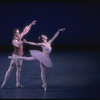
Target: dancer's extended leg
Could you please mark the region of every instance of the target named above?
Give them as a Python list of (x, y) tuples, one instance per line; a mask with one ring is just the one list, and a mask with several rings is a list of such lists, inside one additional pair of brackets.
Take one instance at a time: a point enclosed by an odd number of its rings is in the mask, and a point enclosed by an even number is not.
[(11, 60), (10, 66), (9, 67), (5, 75), (4, 81), (3, 82), (1, 86), (2, 89), (4, 87), (6, 83), (8, 78), (9, 78), (11, 72), (15, 65), (16, 61), (15, 60)]
[(33, 57), (23, 57), (25, 56), (21, 57), (16, 57), (8, 56), (9, 59), (12, 59), (16, 60), (14, 59), (19, 60), (24, 60), (28, 61), (37, 60)]

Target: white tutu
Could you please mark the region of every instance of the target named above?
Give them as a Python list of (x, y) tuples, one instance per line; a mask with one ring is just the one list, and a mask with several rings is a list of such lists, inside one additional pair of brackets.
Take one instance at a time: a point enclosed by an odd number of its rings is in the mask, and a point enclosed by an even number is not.
[(47, 67), (52, 67), (52, 63), (50, 57), (44, 53), (40, 51), (36, 50), (29, 50), (29, 51), (32, 57), (33, 56), (34, 57), (42, 63)]

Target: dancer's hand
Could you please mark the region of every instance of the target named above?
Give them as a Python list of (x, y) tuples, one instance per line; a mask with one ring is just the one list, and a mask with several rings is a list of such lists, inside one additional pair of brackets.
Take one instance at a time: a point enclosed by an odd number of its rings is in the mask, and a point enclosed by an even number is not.
[(65, 29), (66, 28), (62, 28), (57, 31), (64, 31)]
[(36, 24), (36, 20), (33, 20), (32, 25), (35, 25)]
[(27, 42), (26, 39), (23, 39), (23, 43), (26, 43)]

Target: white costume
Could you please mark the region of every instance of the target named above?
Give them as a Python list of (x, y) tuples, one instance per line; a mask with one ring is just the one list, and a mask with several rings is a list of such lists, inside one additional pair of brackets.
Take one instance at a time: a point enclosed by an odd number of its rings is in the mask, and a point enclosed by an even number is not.
[(46, 54), (43, 52), (36, 50), (30, 50), (31, 57), (32, 55), (34, 57), (41, 62), (45, 67), (52, 67), (52, 63), (50, 58), (48, 54)]

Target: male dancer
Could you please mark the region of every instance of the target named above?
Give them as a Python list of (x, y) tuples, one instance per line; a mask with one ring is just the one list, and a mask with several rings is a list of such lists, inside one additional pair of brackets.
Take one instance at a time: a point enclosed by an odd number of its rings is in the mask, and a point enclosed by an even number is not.
[[(29, 31), (31, 29), (32, 25), (35, 25), (36, 24), (36, 20), (34, 20), (34, 21), (25, 27), (22, 33), (19, 32), (19, 29), (14, 29), (13, 32), (13, 36), (14, 34), (12, 41), (12, 45), (14, 46), (14, 50), (12, 54), (13, 57), (19, 57), (23, 56), (23, 43), (22, 39), (24, 35), (26, 35)], [(10, 66), (9, 67), (5, 75), (4, 81), (3, 82), (1, 86), (2, 89), (5, 85), (9, 76), (10, 76), (10, 74), (16, 63), (17, 70), (16, 73), (16, 87), (20, 87), (19, 88), (23, 87), (20, 83), (20, 78), (21, 74), (20, 76), (22, 64), (23, 60), (11, 60)]]

